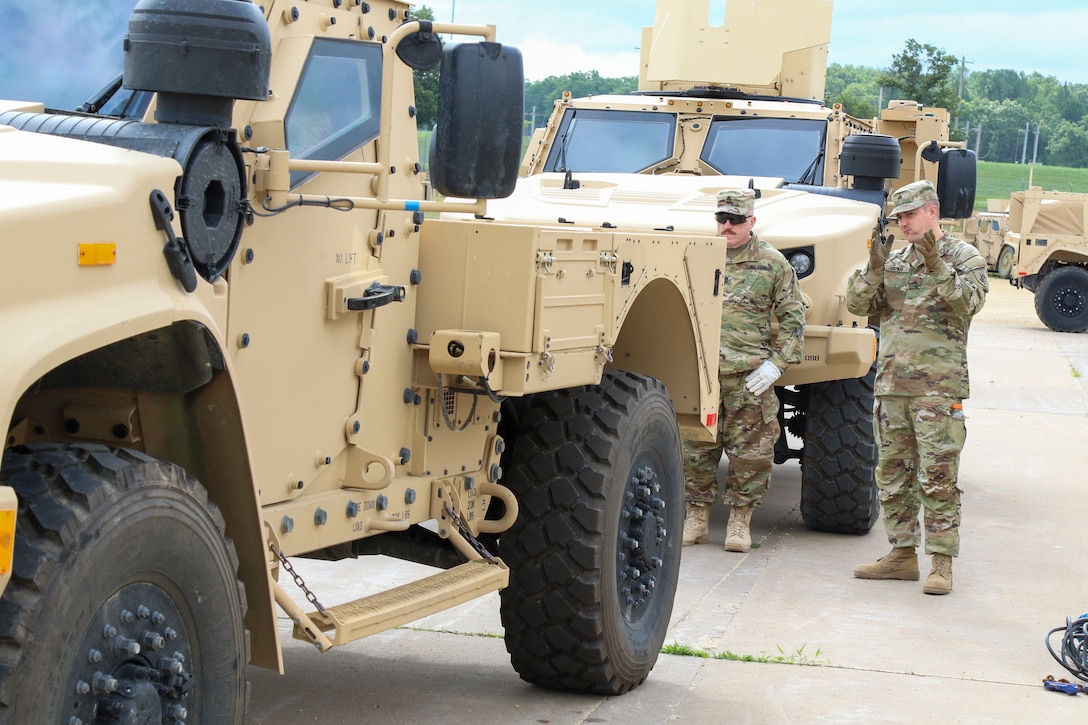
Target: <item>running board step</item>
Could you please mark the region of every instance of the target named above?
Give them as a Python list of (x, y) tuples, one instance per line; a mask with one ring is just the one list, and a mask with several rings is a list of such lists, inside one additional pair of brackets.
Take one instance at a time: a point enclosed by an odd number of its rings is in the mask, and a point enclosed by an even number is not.
[[(387, 630), (444, 610), (506, 587), (509, 581), (509, 569), (498, 558), (490, 562), (482, 559), (468, 562), (419, 580), (346, 603), (326, 608), (324, 615), (314, 611), (307, 615), (322, 632), (335, 632), (329, 638), (334, 646), (339, 646), (376, 633)], [(313, 641), (295, 624), (293, 637), (305, 641)]]

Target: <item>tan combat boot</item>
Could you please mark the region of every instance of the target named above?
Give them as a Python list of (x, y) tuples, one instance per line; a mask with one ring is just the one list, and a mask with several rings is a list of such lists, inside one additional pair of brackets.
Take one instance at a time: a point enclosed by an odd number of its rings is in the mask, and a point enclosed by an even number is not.
[(751, 551), (750, 522), (754, 506), (733, 506), (731, 508), (724, 548), (726, 551), (739, 552), (747, 552)]
[(865, 579), (889, 579), (917, 581), (920, 577), (915, 547), (893, 548), (891, 552), (878, 560), (874, 563), (858, 565), (853, 572), (855, 577)]
[(686, 547), (695, 544), (708, 543), (708, 524), (710, 507), (691, 504), (685, 504), (686, 514), (684, 525), (682, 546)]
[(932, 565), (930, 574), (925, 581), (923, 590), (925, 594), (943, 595), (949, 593), (952, 589), (952, 557), (944, 554), (935, 553), (932, 557)]

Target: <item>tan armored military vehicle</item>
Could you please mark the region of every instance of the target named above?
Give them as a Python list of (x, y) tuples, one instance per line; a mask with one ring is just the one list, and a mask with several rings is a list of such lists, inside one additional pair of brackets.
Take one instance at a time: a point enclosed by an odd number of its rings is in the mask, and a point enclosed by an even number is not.
[[(679, 566), (683, 507), (679, 426), (704, 428), (717, 412), (716, 367), (720, 305), (714, 272), (725, 246), (704, 227), (663, 232), (641, 226), (495, 221), (485, 200), (512, 192), (521, 155), (523, 90), (521, 54), (496, 42), (495, 27), (409, 22), (407, 4), (390, 0), (265, 1), (261, 6), (236, 0), (140, 0), (127, 27), (124, 75), (77, 111), (52, 111), (33, 101), (0, 101), (0, 241), (5, 253), (0, 293), (0, 410), (7, 424), (0, 480), (0, 719), (21, 723), (239, 722), (244, 708), (246, 663), (283, 671), (276, 612), (292, 617), (295, 635), (323, 651), (498, 590), (507, 649), (522, 678), (547, 687), (618, 695), (642, 683), (657, 659), (669, 621)], [(394, 588), (352, 573), (368, 596), (336, 602), (295, 574), (292, 558), (346, 559), (379, 554), (437, 567), (432, 577)], [(411, 72), (440, 62), (442, 104), (429, 172), (444, 201), (424, 201)], [(836, 345), (831, 354), (871, 359), (868, 343)], [(468, 38), (442, 50), (439, 32)]]
[[(851, 315), (845, 306), (846, 278), (867, 261), (867, 240), (892, 188), (926, 177), (938, 185), (945, 217), (969, 217), (974, 201), (975, 155), (948, 141), (949, 113), (907, 101), (892, 101), (879, 119), (862, 120), (822, 103), (832, 7), (828, 0), (763, 0), (758, 3), (727, 3), (723, 24), (708, 26), (709, 3), (689, 0), (659, 0), (654, 27), (643, 30), (640, 90), (635, 94), (561, 99), (530, 144), (515, 194), (488, 207), (495, 218), (561, 222), (572, 227), (640, 227), (662, 236), (715, 232), (712, 215), (717, 190), (749, 186), (757, 191), (755, 232), (781, 250), (797, 272), (808, 306), (804, 363), (787, 371), (777, 390), (784, 404), (783, 436), (775, 460), (800, 458), (802, 467), (801, 509), (805, 523), (813, 529), (850, 533), (867, 533), (879, 515), (873, 474), (876, 456), (872, 427), (872, 364), (876, 342), (868, 320)], [(625, 351), (629, 359), (654, 360), (653, 369), (664, 370), (671, 364), (670, 330), (651, 348)], [(686, 436), (707, 436), (710, 424), (684, 426)]]
[(968, 219), (963, 220), (962, 238), (975, 246), (986, 260), (988, 270), (995, 273), (1001, 278), (1006, 279), (1010, 278), (1016, 255), (1016, 240), (1014, 236), (1009, 236), (1009, 213), (1007, 200), (989, 200), (988, 211), (978, 212)]
[(1046, 191), (1038, 187), (1031, 187), (1025, 191), (1015, 192), (1010, 197), (1009, 239), (1017, 245), (1017, 261), (1010, 281), (1016, 286), (1034, 292), (1034, 304), (1039, 319), (1050, 329), (1061, 332), (1082, 332), (1088, 329), (1088, 194), (1069, 192)]

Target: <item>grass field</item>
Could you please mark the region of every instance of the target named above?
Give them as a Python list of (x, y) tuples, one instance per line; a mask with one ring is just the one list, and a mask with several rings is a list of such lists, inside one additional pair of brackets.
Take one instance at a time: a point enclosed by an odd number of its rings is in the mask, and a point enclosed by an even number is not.
[(1024, 190), (1030, 185), (1038, 186), (1044, 189), (1057, 191), (1088, 192), (1088, 169), (989, 162), (978, 162), (978, 182), (975, 209), (985, 211), (988, 199), (1002, 199), (1007, 201), (1011, 192)]

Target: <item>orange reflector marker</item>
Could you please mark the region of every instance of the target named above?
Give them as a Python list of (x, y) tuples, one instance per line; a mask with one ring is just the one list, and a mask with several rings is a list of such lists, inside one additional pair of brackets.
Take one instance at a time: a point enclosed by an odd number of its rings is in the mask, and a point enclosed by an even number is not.
[(80, 243), (78, 246), (78, 264), (81, 266), (90, 266), (111, 265), (116, 263), (116, 243)]
[(0, 576), (10, 575), (12, 568), (16, 515), (13, 509), (2, 509), (0, 513)]
[(707, 420), (706, 424), (707, 428), (716, 426), (717, 422), (717, 413), (707, 413)]

